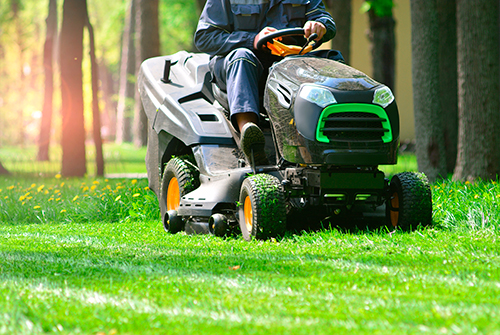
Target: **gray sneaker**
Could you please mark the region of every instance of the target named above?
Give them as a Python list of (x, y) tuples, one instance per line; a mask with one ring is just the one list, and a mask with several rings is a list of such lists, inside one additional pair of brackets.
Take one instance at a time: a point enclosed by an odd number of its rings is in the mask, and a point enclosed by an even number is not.
[(252, 165), (255, 164), (255, 166), (264, 165), (268, 165), (269, 162), (264, 149), (265, 143), (265, 139), (264, 135), (262, 131), (255, 123), (251, 122), (247, 122), (243, 127), (241, 131), (240, 144), (241, 148), (247, 159)]

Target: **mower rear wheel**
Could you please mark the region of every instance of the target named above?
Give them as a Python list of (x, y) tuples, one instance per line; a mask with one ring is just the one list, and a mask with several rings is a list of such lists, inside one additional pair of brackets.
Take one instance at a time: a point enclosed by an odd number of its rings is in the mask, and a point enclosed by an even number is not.
[(242, 234), (245, 239), (249, 241), (253, 238), (260, 239), (266, 239), (283, 235), (286, 229), (286, 209), (283, 190), (279, 181), (276, 177), (266, 174), (258, 174), (245, 179), (241, 186), (239, 202), (240, 203), (239, 214), (239, 223)]
[(162, 221), (165, 231), (172, 233), (176, 233), (180, 231), (184, 228), (180, 217), (175, 219), (176, 224), (172, 225), (169, 221), (169, 216), (168, 212), (177, 211), (179, 207), (181, 197), (197, 188), (199, 184), (195, 168), (182, 159), (177, 157), (170, 160), (167, 164), (164, 171), (161, 184), (159, 202)]
[(389, 226), (407, 231), (413, 230), (420, 226), (426, 226), (432, 223), (432, 199), (430, 186), (427, 177), (422, 173), (404, 172), (396, 175), (392, 178), (389, 189), (389, 196), (386, 202), (386, 214)]

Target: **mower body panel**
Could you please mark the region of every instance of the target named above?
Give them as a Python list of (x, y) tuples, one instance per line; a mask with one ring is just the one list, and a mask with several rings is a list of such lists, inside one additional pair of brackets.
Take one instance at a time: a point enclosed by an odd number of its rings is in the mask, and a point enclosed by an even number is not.
[[(374, 166), (396, 163), (399, 140), (399, 117), (396, 102), (392, 101), (388, 106), (383, 107), (373, 103), (375, 92), (385, 86), (373, 80), (361, 72), (341, 63), (327, 59), (308, 57), (289, 57), (274, 65), (270, 71), (264, 103), (275, 132), (279, 154), (288, 162), (302, 164), (348, 166)], [(321, 90), (326, 90), (332, 94), (335, 102), (325, 106), (320, 106), (303, 98), (301, 93), (305, 88), (316, 87)], [(322, 134), (325, 129), (329, 130), (329, 134)], [(385, 136), (386, 131), (391, 136)], [(326, 109), (330, 110), (325, 114)]]

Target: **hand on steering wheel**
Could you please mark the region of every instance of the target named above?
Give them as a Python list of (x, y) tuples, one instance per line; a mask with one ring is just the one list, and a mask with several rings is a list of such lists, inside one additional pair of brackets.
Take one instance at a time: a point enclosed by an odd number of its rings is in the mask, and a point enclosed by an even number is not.
[[(290, 36), (298, 36), (304, 38), (305, 34), (305, 30), (302, 28), (292, 28), (277, 30), (274, 28), (266, 27), (258, 34), (254, 40), (254, 47), (258, 50), (268, 50), (274, 55), (284, 57), (291, 55), (303, 54), (315, 49), (321, 45), (321, 42), (317, 42), (311, 45), (309, 39), (305, 45), (289, 45), (279, 42), (281, 37)], [(308, 36), (314, 39), (319, 39), (317, 33), (313, 32)]]

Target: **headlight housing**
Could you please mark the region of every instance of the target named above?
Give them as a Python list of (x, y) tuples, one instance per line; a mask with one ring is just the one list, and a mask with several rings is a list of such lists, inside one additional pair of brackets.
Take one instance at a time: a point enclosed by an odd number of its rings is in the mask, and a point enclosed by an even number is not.
[(328, 106), (337, 102), (333, 94), (330, 90), (323, 88), (319, 86), (304, 84), (300, 91), (299, 96), (303, 99), (324, 108)]
[(383, 108), (385, 108), (393, 102), (395, 98), (392, 92), (389, 87), (385, 86), (382, 87), (377, 89), (374, 93), (373, 99), (372, 103), (379, 105)]

